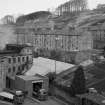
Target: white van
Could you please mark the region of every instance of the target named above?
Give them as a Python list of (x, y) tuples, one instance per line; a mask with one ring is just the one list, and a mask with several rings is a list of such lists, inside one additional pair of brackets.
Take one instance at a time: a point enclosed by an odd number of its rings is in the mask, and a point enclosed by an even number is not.
[(14, 99), (13, 100), (14, 95), (10, 93), (6, 92), (0, 92), (0, 103), (4, 103), (2, 102), (6, 103), (4, 102), (13, 103)]

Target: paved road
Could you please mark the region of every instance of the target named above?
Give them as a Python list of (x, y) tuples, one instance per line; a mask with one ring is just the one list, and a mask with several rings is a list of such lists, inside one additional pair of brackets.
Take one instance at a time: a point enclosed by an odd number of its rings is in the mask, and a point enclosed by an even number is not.
[(0, 99), (0, 105), (13, 105), (13, 104), (8, 102), (2, 101)]
[(25, 101), (23, 105), (39, 105), (39, 104), (29, 99), (25, 99)]
[[(26, 98), (24, 104), (22, 105), (68, 105), (64, 103), (60, 100), (55, 98), (53, 98), (49, 97), (48, 100), (44, 101), (39, 101), (39, 102), (31, 100), (33, 99)], [(14, 105), (12, 104), (7, 104), (7, 102), (0, 102), (0, 105)]]
[(51, 99), (49, 99), (46, 101), (41, 102), (41, 105), (64, 105), (59, 102), (59, 101)]
[(58, 99), (48, 98), (48, 100), (44, 101), (36, 102), (27, 98), (28, 99), (25, 99), (24, 105), (67, 105), (63, 103), (59, 100)]

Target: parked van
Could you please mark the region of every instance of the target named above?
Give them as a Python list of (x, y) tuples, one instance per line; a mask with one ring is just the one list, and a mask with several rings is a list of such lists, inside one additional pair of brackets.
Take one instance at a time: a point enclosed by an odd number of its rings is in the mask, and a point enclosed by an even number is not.
[(14, 100), (13, 96), (14, 98), (14, 95), (13, 94), (6, 92), (0, 92), (0, 102), (1, 104), (4, 103), (8, 104), (11, 103), (13, 104)]
[(16, 91), (16, 92), (13, 98), (14, 100), (14, 104), (17, 105), (22, 105), (24, 101), (24, 95), (22, 91)]

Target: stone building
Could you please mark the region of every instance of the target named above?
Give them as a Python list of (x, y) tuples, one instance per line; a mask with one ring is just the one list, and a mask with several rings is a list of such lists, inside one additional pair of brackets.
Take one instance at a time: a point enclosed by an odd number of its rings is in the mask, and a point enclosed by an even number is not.
[[(59, 51), (64, 55), (64, 60), (65, 58), (69, 58), (68, 56), (66, 57), (65, 55), (69, 55), (66, 53), (73, 52), (78, 52), (82, 51), (91, 50), (93, 47), (93, 42), (92, 37), (90, 32), (84, 31), (84, 32), (80, 30), (75, 31), (59, 30), (51, 30), (47, 31), (45, 30), (35, 31), (34, 28), (29, 28), (21, 27), (23, 28), (18, 28), (17, 31), (17, 43), (21, 43), (22, 44), (27, 43), (31, 43), (34, 49), (34, 51), (37, 51), (41, 49), (42, 50), (44, 50), (45, 54), (47, 54), (51, 51), (56, 50), (54, 51)], [(70, 62), (70, 59), (69, 60)]]
[(15, 88), (18, 90), (26, 91), (28, 95), (28, 96), (33, 97), (35, 96), (33, 95), (35, 95), (42, 89), (43, 89), (47, 92), (48, 92), (49, 80), (46, 76), (42, 76), (37, 74), (36, 75), (30, 76), (23, 76), (25, 75), (16, 76), (15, 83)]
[(5, 50), (1, 51), (0, 52), (0, 57), (1, 55), (0, 59), (1, 63), (0, 61), (0, 67), (1, 77), (0, 81), (3, 81), (2, 87), (0, 88), (4, 89), (2, 88), (7, 88), (12, 89), (14, 86), (14, 82), (15, 76), (23, 73), (29, 69), (32, 65), (33, 59), (32, 52), (32, 48), (30, 46), (26, 45), (19, 45), (13, 44), (10, 44), (6, 45), (6, 46)]
[(102, 26), (102, 24), (98, 26), (91, 26), (88, 30), (92, 33), (93, 39), (93, 48), (96, 49), (102, 49), (105, 45), (105, 26), (104, 28), (105, 22)]
[(20, 29), (17, 34), (18, 38), (18, 40), (17, 38), (18, 43), (24, 44), (25, 43), (30, 43), (35, 47), (33, 48), (38, 49), (42, 48), (41, 49), (53, 50), (68, 51), (66, 52), (73, 51), (79, 51), (92, 49), (92, 37), (90, 32), (81, 32), (77, 31), (73, 32), (66, 32), (65, 30), (63, 31), (34, 31), (29, 29), (29, 31), (25, 32), (25, 30)]

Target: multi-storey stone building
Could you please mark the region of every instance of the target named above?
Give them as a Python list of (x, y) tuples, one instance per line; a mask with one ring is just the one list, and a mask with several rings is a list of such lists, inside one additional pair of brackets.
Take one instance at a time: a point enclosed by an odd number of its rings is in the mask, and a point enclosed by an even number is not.
[(94, 26), (90, 26), (84, 29), (87, 30), (91, 32), (93, 37), (93, 49), (101, 49), (105, 47), (105, 22), (104, 24), (100, 23), (97, 23), (99, 24)]
[(46, 51), (46, 55), (49, 51), (56, 50), (54, 51), (67, 52), (77, 52), (81, 51), (90, 50), (93, 48), (93, 43), (91, 33), (86, 31), (85, 32), (78, 30), (80, 31), (69, 31), (63, 30), (65, 31), (58, 30), (60, 31), (56, 30), (48, 30), (50, 31), (46, 30), (36, 31), (34, 29), (30, 28), (27, 29), (22, 27), (23, 28), (18, 28), (17, 31), (17, 42), (22, 44), (26, 43), (30, 43), (34, 46), (34, 50), (37, 51), (40, 49), (42, 49)]
[(0, 84), (1, 88), (2, 89), (7, 88), (11, 89), (15, 86), (13, 86), (14, 84), (13, 80), (14, 80), (16, 75), (19, 75), (23, 73), (29, 69), (32, 65), (33, 59), (32, 52), (32, 48), (30, 46), (26, 45), (22, 45), (8, 44), (5, 49), (6, 50), (0, 51), (0, 77), (1, 77), (0, 79), (1, 83), (0, 81), (1, 85)]

